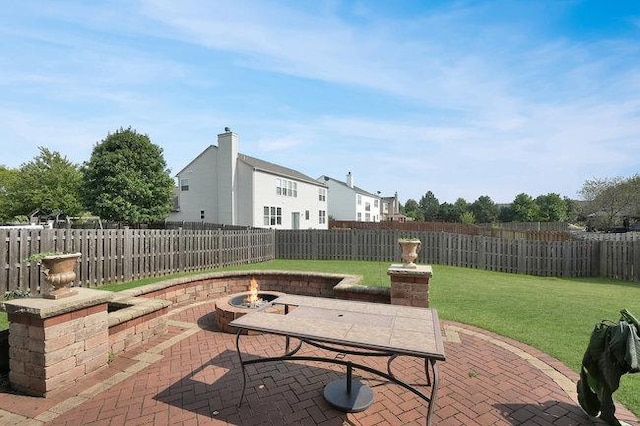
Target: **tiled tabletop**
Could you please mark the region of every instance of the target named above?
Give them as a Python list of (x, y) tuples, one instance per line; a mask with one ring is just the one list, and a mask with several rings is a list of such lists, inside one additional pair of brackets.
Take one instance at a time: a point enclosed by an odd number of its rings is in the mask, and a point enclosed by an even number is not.
[(328, 343), (341, 344), (367, 349), (378, 350), (439, 360), (445, 360), (445, 355), (437, 312), (431, 309), (379, 304), (374, 303), (291, 295), (284, 295), (271, 303), (296, 307), (285, 314), (258, 311), (247, 314), (229, 324), (240, 328), (315, 340)]

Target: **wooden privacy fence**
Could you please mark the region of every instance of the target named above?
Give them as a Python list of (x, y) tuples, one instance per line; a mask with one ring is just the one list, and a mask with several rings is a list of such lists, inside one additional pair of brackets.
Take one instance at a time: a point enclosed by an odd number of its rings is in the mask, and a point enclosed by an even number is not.
[[(437, 232), (412, 232), (411, 236), (421, 239), (422, 245), (417, 262), (474, 268), (505, 272), (543, 276), (576, 277), (601, 276), (640, 282), (640, 241), (550, 241), (518, 240)], [(397, 242), (398, 238), (407, 236), (405, 232), (398, 230), (370, 230), (355, 229), (326, 231), (312, 230), (276, 231), (276, 258), (293, 259), (358, 260), (400, 262), (400, 252)]]
[[(33, 254), (43, 252), (81, 252), (82, 257), (77, 268), (79, 285), (89, 287), (150, 277), (270, 260), (275, 258), (290, 259), (361, 260), (392, 262), (400, 262), (400, 252), (397, 242), (398, 238), (407, 236), (406, 231), (350, 229), (328, 230), (187, 230), (73, 229), (69, 230), (0, 230), (0, 297), (4, 292), (20, 289), (37, 293), (43, 282), (39, 265), (25, 260)], [(555, 241), (516, 240), (474, 235), (414, 231), (409, 235), (422, 240), (419, 262), (543, 276), (576, 277), (600, 276), (640, 282), (640, 239), (626, 239)]]
[(187, 272), (270, 260), (274, 258), (275, 235), (273, 230), (149, 230), (113, 229), (102, 230), (88, 229), (51, 230), (0, 230), (0, 297), (4, 292), (19, 289), (37, 293), (43, 283), (39, 265), (35, 262), (26, 262), (31, 255), (43, 252), (81, 252), (82, 256), (76, 270), (78, 277), (75, 283), (87, 287), (95, 287), (103, 284), (120, 282), (181, 272)]

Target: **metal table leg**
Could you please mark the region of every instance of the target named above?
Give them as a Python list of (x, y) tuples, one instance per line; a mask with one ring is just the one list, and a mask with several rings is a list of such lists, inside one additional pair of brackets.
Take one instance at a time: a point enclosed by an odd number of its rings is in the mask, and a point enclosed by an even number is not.
[[(439, 384), (439, 374), (437, 365), (435, 359), (429, 359), (429, 364), (431, 365), (433, 372), (433, 382), (431, 383), (432, 391), (428, 403), (428, 407), (426, 419), (427, 421), (427, 426), (431, 426), (432, 422), (432, 416), (435, 406), (436, 397)], [(429, 378), (429, 372), (425, 361), (425, 371), (428, 381), (431, 382)]]

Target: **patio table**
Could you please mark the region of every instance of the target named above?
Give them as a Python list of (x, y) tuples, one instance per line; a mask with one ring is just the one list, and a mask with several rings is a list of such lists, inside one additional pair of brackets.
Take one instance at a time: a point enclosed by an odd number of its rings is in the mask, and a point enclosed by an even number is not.
[[(283, 295), (266, 306), (284, 305), (284, 314), (259, 309), (232, 321), (230, 325), (237, 328), (236, 346), (243, 374), (243, 384), (238, 407), (242, 403), (246, 386), (246, 366), (266, 362), (294, 360), (301, 361), (319, 361), (346, 366), (346, 376), (326, 385), (323, 396), (331, 406), (345, 412), (364, 411), (373, 401), (373, 391), (369, 386), (352, 377), (353, 368), (373, 373), (401, 386), (427, 402), (427, 425), (431, 424), (439, 380), (436, 362), (446, 360), (437, 312), (433, 309), (294, 295)], [(243, 359), (240, 349), (240, 340), (243, 329), (285, 336), (285, 353), (278, 357)], [(427, 386), (432, 390), (428, 394), (398, 378), (392, 371), (392, 361), (399, 356), (409, 356), (423, 359)], [(346, 355), (387, 357), (387, 372), (362, 364), (350, 361)], [(303, 343), (342, 354), (336, 357), (324, 357), (296, 355)], [(297, 339), (298, 343), (292, 350), (290, 343), (291, 338)], [(433, 375), (431, 380), (430, 368)]]

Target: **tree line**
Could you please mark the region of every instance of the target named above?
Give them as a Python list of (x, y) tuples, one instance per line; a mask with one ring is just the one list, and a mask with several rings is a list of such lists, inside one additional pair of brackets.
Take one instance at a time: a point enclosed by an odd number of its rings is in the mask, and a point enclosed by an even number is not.
[(68, 216), (98, 216), (105, 220), (131, 225), (161, 221), (165, 220), (172, 207), (174, 182), (166, 165), (162, 148), (153, 144), (148, 136), (137, 132), (129, 127), (109, 134), (93, 148), (90, 159), (82, 164), (75, 164), (58, 152), (52, 151), (45, 147), (39, 147), (39, 155), (14, 170), (0, 164), (0, 222), (7, 223), (26, 222), (32, 212), (39, 210), (48, 214), (62, 213)]
[(539, 196), (535, 198), (525, 193), (518, 194), (512, 203), (498, 206), (489, 196), (483, 195), (471, 203), (459, 197), (454, 203), (440, 202), (432, 192), (428, 191), (419, 201), (409, 199), (404, 205), (402, 210), (405, 215), (419, 221), (434, 221), (457, 222), (468, 224), (479, 223), (510, 222), (514, 221), (521, 222), (542, 221), (546, 222), (567, 221), (576, 217), (577, 207), (574, 201), (554, 193)]
[(640, 174), (627, 178), (596, 178), (586, 181), (579, 193), (585, 201), (578, 201), (552, 193), (535, 197), (525, 193), (518, 194), (510, 204), (497, 205), (489, 196), (483, 195), (471, 203), (459, 197), (454, 203), (439, 202), (433, 192), (429, 191), (424, 194), (419, 201), (410, 198), (401, 208), (402, 213), (416, 221), (432, 221), (455, 222), (467, 224), (505, 222), (579, 222), (594, 230), (609, 230), (615, 228), (628, 230), (632, 225), (640, 223)]

